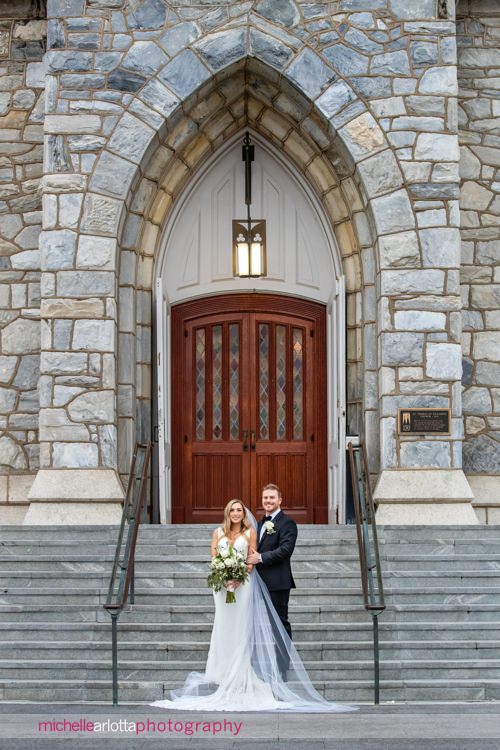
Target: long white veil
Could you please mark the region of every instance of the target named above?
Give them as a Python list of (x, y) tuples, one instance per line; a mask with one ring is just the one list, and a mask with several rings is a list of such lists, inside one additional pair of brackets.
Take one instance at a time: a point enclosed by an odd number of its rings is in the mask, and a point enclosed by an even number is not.
[[(271, 600), (267, 588), (254, 567), (245, 586), (250, 586), (250, 602), (247, 632), (242, 635), (242, 648), (235, 661), (225, 669), (222, 681), (214, 683), (208, 673), (190, 672), (182, 688), (171, 691), (172, 700), (155, 701), (152, 705), (168, 708), (187, 710), (266, 710), (294, 712), (343, 712), (357, 709), (329, 702), (314, 688), (294, 645), (284, 628)], [(257, 530), (256, 519), (247, 508), (247, 517)], [(281, 673), (279, 665), (289, 664), (285, 680)]]

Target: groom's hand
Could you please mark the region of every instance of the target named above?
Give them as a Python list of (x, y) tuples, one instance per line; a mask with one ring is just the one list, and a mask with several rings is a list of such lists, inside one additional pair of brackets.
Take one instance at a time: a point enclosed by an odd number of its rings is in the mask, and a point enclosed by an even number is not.
[(247, 557), (246, 563), (252, 565), (256, 565), (260, 563), (261, 562), (260, 555), (257, 551), (253, 549), (249, 555)]

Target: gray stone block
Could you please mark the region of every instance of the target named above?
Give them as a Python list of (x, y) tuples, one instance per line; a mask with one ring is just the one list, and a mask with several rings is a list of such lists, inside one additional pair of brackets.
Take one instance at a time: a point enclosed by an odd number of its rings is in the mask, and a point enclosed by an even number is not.
[(138, 8), (131, 10), (127, 18), (129, 28), (138, 30), (147, 29), (159, 29), (164, 25), (166, 18), (166, 5), (159, 0), (145, 0)]
[(417, 41), (410, 44), (410, 58), (414, 66), (425, 66), (437, 64), (439, 57), (439, 49), (437, 44), (433, 43)]
[(18, 318), (6, 326), (1, 333), (2, 350), (3, 354), (22, 354), (36, 352), (40, 347), (40, 325), (39, 321)]
[(381, 357), (383, 365), (419, 365), (422, 363), (423, 355), (424, 335), (420, 333), (382, 333), (382, 350)]
[(316, 101), (316, 105), (321, 112), (328, 118), (330, 118), (356, 99), (356, 95), (352, 88), (343, 81), (340, 81), (331, 85)]
[(359, 92), (359, 94), (367, 98), (390, 97), (392, 92), (391, 82), (391, 78), (379, 76), (373, 77), (360, 77), (358, 76), (352, 79), (352, 87)]
[(82, 231), (88, 233), (95, 233), (114, 236), (118, 227), (118, 223), (122, 206), (120, 202), (112, 198), (96, 194), (89, 193), (85, 196), (84, 203), (84, 210), (81, 227)]
[(128, 70), (120, 68), (117, 68), (110, 73), (108, 80), (108, 85), (110, 89), (126, 92), (135, 92), (139, 90), (147, 80), (146, 77)]
[(500, 383), (500, 364), (490, 362), (478, 361), (476, 365), (473, 381), (475, 385), (487, 385), (498, 386)]
[[(38, 353), (33, 355), (25, 355), (21, 358), (17, 372), (13, 382), (14, 386), (23, 390), (28, 389), (36, 388), (40, 373), (40, 357)], [(10, 358), (0, 358), (0, 359), (12, 359)], [(0, 362), (0, 373), (1, 371), (1, 360)]]
[(369, 54), (382, 51), (383, 47), (380, 43), (374, 40), (358, 29), (350, 27), (344, 36), (345, 41), (350, 45), (356, 47), (363, 52)]
[(88, 362), (87, 355), (83, 353), (68, 353), (50, 352), (42, 351), (40, 364), (41, 373), (58, 375), (62, 373), (71, 373), (73, 374), (86, 372)]
[(166, 64), (168, 58), (156, 43), (149, 41), (136, 41), (131, 46), (122, 62), (122, 67), (129, 70), (134, 70), (147, 77), (149, 77), (156, 73), (159, 68)]
[(295, 58), (287, 69), (285, 75), (293, 82), (311, 99), (315, 99), (335, 78), (334, 71), (321, 60), (322, 59), (307, 47)]
[(73, 231), (67, 230), (57, 230), (55, 231), (46, 231), (42, 233), (40, 239), (41, 261), (43, 270), (51, 270), (68, 269), (73, 267), (75, 254), (77, 233)]
[(475, 386), (465, 389), (462, 395), (463, 414), (487, 414), (491, 413), (492, 405), (490, 392), (487, 388)]
[(340, 43), (334, 45), (323, 50), (324, 55), (337, 72), (344, 76), (363, 75), (368, 72), (369, 60), (367, 56), (348, 47)]
[(250, 28), (250, 51), (256, 58), (265, 62), (273, 68), (281, 71), (290, 60), (293, 54), (293, 50), (281, 41), (254, 28)]
[(68, 411), (71, 419), (77, 422), (103, 422), (112, 423), (114, 420), (115, 411), (113, 391), (90, 391), (75, 397), (68, 406)]
[(187, 47), (195, 40), (199, 37), (200, 33), (196, 24), (191, 21), (187, 21), (179, 23), (169, 29), (158, 39), (159, 43), (169, 56), (173, 57), (183, 49)]
[(445, 228), (425, 229), (420, 230), (420, 235), (422, 246), (422, 251), (424, 266), (431, 267), (458, 268), (460, 265), (460, 236), (458, 228)]
[(436, 5), (434, 0), (413, 0), (409, 2), (406, 0), (390, 0), (389, 4), (390, 8), (395, 17), (403, 20), (424, 19), (436, 19)]
[(0, 466), (3, 467), (19, 470), (26, 469), (27, 465), (26, 457), (21, 446), (9, 437), (3, 434), (0, 438)]
[(125, 113), (120, 120), (108, 144), (109, 149), (117, 154), (138, 164), (155, 134), (154, 130), (141, 120), (127, 113)]
[(246, 41), (247, 33), (245, 28), (233, 29), (226, 31), (220, 31), (209, 35), (194, 44), (194, 48), (198, 51), (208, 65), (214, 72), (222, 69), (244, 57), (247, 51), (246, 46)]
[(426, 375), (437, 380), (460, 380), (462, 376), (462, 371), (461, 346), (457, 344), (443, 343), (428, 343), (426, 349)]
[(115, 322), (111, 320), (98, 321), (100, 320), (75, 320), (72, 349), (75, 350), (100, 351), (114, 351)]
[(56, 442), (53, 446), (53, 464), (54, 468), (93, 468), (98, 466), (98, 449), (97, 445), (86, 443), (66, 443)]
[(435, 67), (425, 71), (420, 80), (419, 89), (419, 94), (426, 94), (448, 96), (456, 95), (457, 91), (457, 76), (456, 67), (452, 66)]
[(292, 0), (259, 0), (256, 5), (255, 9), (257, 13), (263, 16), (271, 21), (289, 28), (294, 26), (300, 22), (300, 15), (296, 3)]
[(361, 175), (367, 194), (371, 197), (375, 197), (394, 190), (402, 186), (403, 180), (398, 164), (394, 155), (391, 150), (386, 150), (360, 162), (358, 169)]
[(472, 473), (478, 473), (482, 472), (492, 474), (500, 474), (500, 443), (487, 435), (481, 435), (474, 438), (468, 438), (463, 445), (463, 463), (464, 471)]
[(159, 78), (173, 91), (182, 98), (185, 98), (191, 94), (210, 78), (210, 72), (201, 62), (192, 51), (188, 49), (180, 53), (160, 71)]
[(376, 75), (398, 75), (409, 76), (410, 74), (408, 55), (406, 51), (400, 50), (401, 51), (390, 52), (383, 54), (373, 56), (371, 63), (371, 72)]
[(113, 272), (109, 271), (62, 271), (57, 273), (57, 287), (59, 295), (63, 297), (73, 297), (103, 295), (113, 295), (115, 290), (115, 277)]
[(156, 78), (146, 84), (140, 94), (141, 99), (160, 113), (165, 117), (169, 117), (179, 104), (179, 99)]
[(422, 440), (415, 442), (402, 442), (400, 446), (400, 454), (401, 466), (405, 468), (447, 468), (451, 467), (450, 446), (449, 442), (433, 441), (423, 442)]
[(129, 190), (134, 175), (137, 169), (136, 165), (118, 156), (107, 151), (103, 151), (99, 159), (98, 163), (91, 180), (90, 187), (98, 191), (101, 191), (115, 197), (125, 197)]
[(420, 253), (416, 231), (408, 231), (380, 237), (378, 241), (379, 248), (380, 268), (416, 267), (420, 265)]
[(387, 234), (415, 227), (415, 218), (406, 190), (400, 190), (374, 199), (373, 198), (372, 203), (376, 225), (381, 234)]

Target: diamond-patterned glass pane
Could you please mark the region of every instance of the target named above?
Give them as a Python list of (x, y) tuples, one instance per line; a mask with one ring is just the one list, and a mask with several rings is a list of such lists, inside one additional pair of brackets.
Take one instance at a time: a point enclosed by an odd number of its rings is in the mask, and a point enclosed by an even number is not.
[(230, 440), (239, 440), (239, 358), (240, 354), (239, 331), (239, 324), (231, 324), (229, 327), (229, 422)]
[(276, 436), (277, 440), (286, 440), (286, 327), (278, 325), (276, 328)]
[(260, 323), (259, 328), (259, 424), (259, 433), (261, 439), (269, 439), (269, 342), (269, 325)]
[(199, 328), (196, 332), (195, 355), (196, 389), (196, 395), (195, 432), (197, 440), (205, 440), (205, 388), (206, 372), (205, 357), (206, 353), (205, 330)]
[(213, 437), (216, 439), (222, 439), (222, 391), (223, 383), (222, 360), (222, 326), (218, 325), (213, 327), (212, 332), (212, 411)]
[(293, 438), (297, 440), (303, 439), (303, 330), (294, 328), (293, 331), (293, 351), (292, 355), (293, 361)]

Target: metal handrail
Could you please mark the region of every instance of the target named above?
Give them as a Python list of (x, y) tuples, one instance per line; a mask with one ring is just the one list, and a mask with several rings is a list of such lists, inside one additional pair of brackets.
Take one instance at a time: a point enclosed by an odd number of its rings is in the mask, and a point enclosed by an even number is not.
[(384, 593), (374, 506), (370, 483), (366, 450), (364, 445), (355, 446), (349, 441), (348, 448), (355, 513), (363, 596), (365, 609), (372, 616), (373, 634), (374, 674), (374, 703), (378, 706), (380, 695), (380, 669), (378, 623), (378, 616), (385, 610)]
[[(112, 683), (113, 705), (118, 705), (118, 666), (117, 643), (117, 620), (127, 602), (130, 591), (130, 602), (134, 604), (135, 574), (135, 552), (138, 533), (144, 504), (152, 446), (151, 442), (145, 444), (136, 443), (131, 464), (126, 497), (124, 503), (121, 521), (106, 602), (103, 606), (108, 612), (112, 619)], [(124, 538), (127, 529), (125, 544)]]

